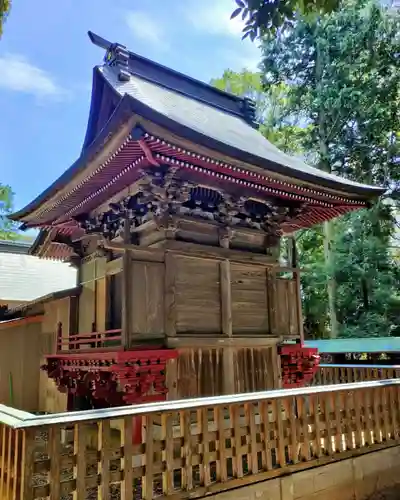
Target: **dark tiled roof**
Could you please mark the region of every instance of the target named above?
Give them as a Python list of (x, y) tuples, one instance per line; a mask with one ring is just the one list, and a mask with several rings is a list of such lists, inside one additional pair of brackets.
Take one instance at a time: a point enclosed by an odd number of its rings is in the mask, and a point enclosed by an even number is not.
[(267, 140), (252, 126), (251, 111), (246, 100), (221, 91), (128, 51), (120, 45), (111, 43), (91, 33), (92, 41), (106, 50), (116, 61), (113, 66), (106, 64), (95, 70), (93, 84), (91, 109), (85, 143), (81, 156), (58, 180), (25, 208), (12, 216), (16, 220), (23, 220), (74, 179), (77, 174), (83, 172), (91, 158), (98, 153), (107, 138), (111, 137), (122, 123), (135, 114), (182, 138), (206, 147), (217, 155), (234, 159), (263, 168), (271, 174), (282, 175), (287, 178), (322, 186), (350, 195), (355, 194), (366, 201), (383, 193), (383, 189), (354, 182), (329, 174), (307, 165), (301, 160), (283, 153)]
[[(104, 77), (121, 96), (126, 94), (137, 100), (170, 119), (202, 135), (266, 161), (273, 171), (272, 165), (282, 166), (291, 169), (294, 177), (298, 177), (302, 174), (330, 181), (335, 184), (338, 189), (347, 190), (354, 188), (365, 188), (380, 193), (381, 189), (376, 187), (368, 186), (332, 175), (307, 165), (302, 160), (284, 153), (266, 139), (261, 133), (240, 117), (175, 91), (170, 90), (161, 85), (153, 83), (135, 75), (131, 75), (129, 81), (123, 82), (119, 81), (117, 68), (103, 66), (100, 70)], [(274, 169), (279, 173), (279, 167)]]

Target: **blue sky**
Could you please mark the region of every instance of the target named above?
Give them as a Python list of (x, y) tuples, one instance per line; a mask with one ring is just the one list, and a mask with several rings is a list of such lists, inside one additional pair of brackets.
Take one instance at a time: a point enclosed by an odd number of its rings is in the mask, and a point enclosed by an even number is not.
[(103, 51), (92, 45), (87, 36), (87, 31), (91, 30), (112, 41), (118, 41), (133, 51), (207, 82), (213, 77), (219, 77), (226, 68), (239, 70), (245, 67), (255, 70), (259, 59), (258, 49), (249, 41), (241, 41), (239, 21), (228, 19), (235, 6), (234, 0), (148, 0), (142, 3), (135, 0), (21, 0), (13, 2), (12, 12), (4, 28), (4, 34), (0, 42), (0, 183), (11, 185), (15, 193), (15, 209), (22, 208), (72, 164), (79, 154), (85, 133), (89, 109), (93, 66), (102, 62)]

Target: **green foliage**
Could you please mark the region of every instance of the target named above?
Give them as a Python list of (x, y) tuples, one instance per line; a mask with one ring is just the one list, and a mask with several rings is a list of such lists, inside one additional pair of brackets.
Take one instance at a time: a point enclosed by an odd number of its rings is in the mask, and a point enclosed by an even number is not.
[[(261, 132), (272, 142), (286, 151), (305, 156), (320, 168), (357, 181), (384, 185), (392, 190), (396, 185), (400, 187), (400, 170), (398, 160), (400, 156), (400, 14), (382, 8), (374, 2), (349, 0), (340, 4), (340, 9), (330, 12), (297, 16), (295, 23), (286, 23), (284, 31), (263, 29), (262, 47), (263, 51), (262, 74), (226, 71), (221, 79), (212, 81), (219, 88), (251, 97), (257, 102)], [(300, 267), (304, 270), (301, 281), (306, 334), (316, 338), (328, 337), (331, 333), (327, 283), (333, 279), (336, 286), (335, 303), (340, 335), (354, 337), (400, 335), (400, 270), (389, 245), (393, 230), (393, 221), (389, 206), (380, 203), (371, 209), (351, 213), (333, 222), (332, 260), (329, 266), (324, 251), (324, 232), (322, 226), (299, 232), (296, 236)], [(266, 28), (271, 25), (253, 17), (252, 24)], [(240, 15), (250, 2), (239, 2)], [(267, 2), (257, 1), (254, 10)], [(270, 14), (277, 4), (271, 3)]]
[[(342, 2), (340, 11), (319, 16), (313, 15), (299, 17), (295, 25), (282, 36), (265, 35), (263, 42), (264, 85), (268, 88), (282, 84), (288, 85), (288, 100), (293, 114), (299, 113), (308, 125), (302, 145), (321, 169), (361, 182), (380, 184), (391, 188), (400, 182), (399, 156), (400, 105), (400, 37), (400, 15), (384, 9), (372, 2), (358, 1)], [(313, 336), (322, 337), (329, 335), (329, 316), (326, 286), (330, 279), (335, 281), (335, 306), (340, 335), (356, 337), (399, 334), (399, 264), (394, 262), (390, 249), (389, 241), (393, 228), (393, 221), (386, 206), (379, 205), (372, 210), (352, 213), (334, 222), (334, 237), (331, 248), (334, 263), (330, 267), (324, 258), (324, 238), (319, 228), (306, 232), (298, 238), (300, 262), (305, 271), (302, 278), (306, 330)]]
[(290, 116), (290, 111), (288, 91), (288, 87), (285, 83), (280, 83), (276, 85), (270, 85), (267, 89), (263, 88), (262, 79), (262, 74), (245, 70), (237, 73), (231, 70), (225, 70), (221, 78), (211, 79), (211, 84), (220, 89), (242, 97), (247, 97), (252, 99), (256, 103), (257, 115), (257, 120), (260, 125), (260, 132), (271, 142), (286, 152), (290, 152), (294, 154), (303, 152), (302, 144), (307, 133), (306, 128), (300, 126), (296, 116)]
[(367, 336), (400, 335), (400, 268), (396, 264), (392, 255), (388, 250), (393, 232), (393, 221), (390, 209), (387, 205), (379, 204), (369, 211), (363, 210), (337, 220), (337, 235), (335, 243), (335, 279), (338, 284), (337, 303), (338, 322), (342, 325), (341, 332), (342, 336), (360, 336), (362, 331)]
[(329, 324), (327, 283), (326, 276), (326, 264), (324, 254), (324, 236), (322, 228), (320, 226), (310, 230), (305, 230), (297, 234), (296, 240), (299, 262), (300, 266), (303, 270), (301, 277), (302, 296), (304, 323), (304, 331), (307, 338), (323, 338), (328, 336)]
[(0, 240), (16, 240), (21, 238), (17, 230), (15, 223), (11, 221), (8, 217), (12, 211), (13, 205), (13, 192), (9, 186), (5, 186), (0, 184)]
[(0, 0), (0, 38), (3, 32), (3, 25), (6, 19), (8, 14), (11, 7), (11, 1), (9, 0)]
[(306, 149), (316, 152), (319, 167), (359, 181), (387, 185), (400, 180), (400, 170), (395, 160), (400, 154), (400, 143), (398, 135), (400, 128), (399, 106), (400, 102), (400, 37), (400, 17), (374, 4), (356, 0), (343, 3), (342, 9), (329, 15), (304, 17), (299, 19), (295, 27), (279, 38), (266, 34), (263, 44), (264, 62), (264, 84), (268, 87), (290, 82), (289, 100), (294, 113), (300, 113), (309, 124), (310, 133), (303, 144)]
[(261, 34), (267, 31), (274, 33), (285, 28), (292, 26), (298, 13), (305, 14), (316, 12), (329, 12), (337, 8), (339, 4), (339, 0), (235, 0), (236, 4), (236, 9), (232, 12), (231, 19), (240, 16), (245, 22), (242, 39), (249, 37), (252, 41)]

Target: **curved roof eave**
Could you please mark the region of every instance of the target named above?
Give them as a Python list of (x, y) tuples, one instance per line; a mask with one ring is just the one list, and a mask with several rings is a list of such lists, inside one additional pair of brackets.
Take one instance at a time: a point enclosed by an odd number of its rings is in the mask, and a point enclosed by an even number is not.
[(104, 127), (92, 143), (85, 149), (77, 160), (57, 179), (45, 190), (31, 202), (22, 209), (10, 215), (9, 218), (16, 221), (21, 221), (28, 215), (40, 207), (46, 201), (52, 197), (78, 174), (84, 169), (88, 161), (97, 151), (111, 131), (115, 130), (120, 123), (124, 120), (124, 115), (131, 110), (131, 105), (129, 96), (123, 96), (116, 109)]
[[(50, 186), (28, 205), (21, 210), (12, 214), (9, 218), (20, 221), (35, 210), (42, 204), (53, 196), (85, 168), (87, 162), (102, 144), (109, 134), (125, 119), (134, 113), (180, 137), (224, 155), (281, 175), (301, 181), (310, 183), (349, 194), (356, 194), (367, 200), (381, 195), (385, 192), (384, 188), (372, 186), (354, 184), (342, 178), (334, 179), (325, 178), (305, 172), (301, 172), (293, 168), (281, 165), (242, 150), (201, 133), (155, 110), (148, 105), (130, 95), (124, 94), (109, 120), (95, 139), (82, 153), (75, 163)], [(125, 116), (126, 112), (131, 114)]]
[(210, 137), (179, 123), (157, 111), (135, 98), (130, 96), (134, 113), (174, 134), (192, 142), (206, 147), (226, 156), (240, 160), (248, 164), (253, 165), (278, 174), (302, 181), (311, 183), (350, 194), (355, 193), (366, 198), (377, 197), (383, 194), (386, 190), (385, 188), (359, 184), (353, 185), (352, 182), (340, 177), (331, 180), (304, 172), (300, 172), (296, 169), (281, 165), (244, 151)]

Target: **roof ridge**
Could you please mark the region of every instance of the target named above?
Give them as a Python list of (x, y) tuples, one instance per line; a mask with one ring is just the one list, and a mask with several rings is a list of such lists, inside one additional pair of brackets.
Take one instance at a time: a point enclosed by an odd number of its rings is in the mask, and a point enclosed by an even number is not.
[(250, 97), (240, 97), (229, 92), (221, 90), (209, 84), (163, 65), (131, 51), (121, 44), (111, 42), (89, 31), (88, 35), (92, 43), (106, 50), (104, 65), (116, 67), (118, 71), (118, 79), (122, 82), (128, 82), (131, 74), (172, 91), (182, 94), (188, 97), (242, 118), (252, 126), (257, 126), (256, 119), (256, 104)]

